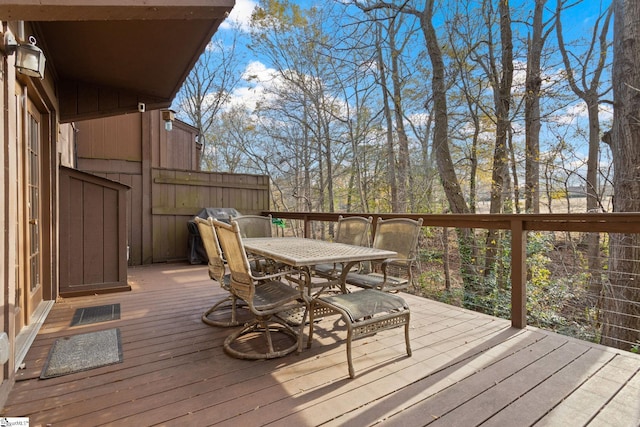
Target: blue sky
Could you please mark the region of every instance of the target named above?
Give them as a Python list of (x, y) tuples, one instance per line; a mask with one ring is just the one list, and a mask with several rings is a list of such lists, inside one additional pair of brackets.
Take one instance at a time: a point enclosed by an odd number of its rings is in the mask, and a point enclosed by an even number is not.
[[(589, 35), (600, 12), (610, 4), (611, 0), (584, 0), (581, 4), (570, 9), (563, 14), (563, 23), (565, 38), (568, 42), (574, 38)], [(219, 32), (234, 31), (232, 27), (238, 27), (248, 32), (251, 14), (258, 2), (251, 0), (236, 0), (236, 4), (227, 20), (220, 27)], [(265, 82), (271, 80), (271, 74), (270, 65), (257, 58), (248, 56), (245, 66), (245, 73), (265, 77), (257, 80)], [(236, 102), (243, 102), (243, 98), (250, 103), (260, 90), (259, 83), (239, 88), (236, 94)], [(304, 7), (310, 7), (314, 5), (323, 5), (332, 0), (314, 1), (300, 0), (296, 2)], [(579, 106), (573, 106), (567, 112), (572, 115), (586, 114), (586, 108)], [(548, 0), (547, 9), (556, 9), (556, 0)], [(517, 5), (523, 2), (532, 3), (532, 0), (512, 0), (513, 5)], [(447, 0), (442, 0), (443, 4), (447, 4)], [(605, 111), (605, 120), (609, 117)], [(558, 120), (569, 120), (569, 118), (562, 119)]]
[[(543, 156), (556, 156), (553, 147), (560, 139), (565, 138), (572, 142), (574, 151), (566, 155), (573, 157), (571, 162), (562, 160), (562, 167), (567, 167), (572, 170), (570, 185), (581, 185), (584, 175), (587, 146), (585, 131), (586, 127), (587, 107), (574, 96), (574, 102), (553, 111), (541, 135)], [(252, 79), (244, 78), (231, 94), (231, 102), (236, 105), (241, 105), (249, 111), (253, 110), (257, 101), (269, 96), (269, 86), (278, 81), (277, 74), (266, 59), (258, 57), (246, 48), (244, 61), (240, 68), (242, 76), (252, 76)], [(612, 0), (585, 0), (580, 4), (564, 12), (562, 19), (566, 43), (580, 37), (589, 37), (596, 19)], [(259, 2), (251, 0), (236, 0), (236, 4), (230, 15), (220, 27), (215, 37), (225, 39), (234, 31), (240, 30), (239, 46), (246, 46), (249, 42), (249, 25), (252, 12)], [(523, 92), (524, 67), (521, 54), (519, 62), (515, 64), (517, 70), (514, 79), (514, 93)], [(554, 80), (562, 81), (563, 66), (561, 61), (555, 58), (551, 66), (544, 71)], [(333, 2), (349, 0), (293, 0), (303, 8), (314, 6), (327, 7)], [(602, 130), (607, 130), (612, 116), (611, 107), (603, 103), (600, 113)], [(533, 0), (510, 0), (515, 11), (517, 5), (525, 5), (528, 9), (532, 8)], [(523, 126), (521, 122), (513, 122), (516, 138), (524, 139)], [(514, 17), (514, 32), (521, 31), (520, 37), (527, 32), (517, 21), (518, 17)], [(556, 0), (547, 0), (547, 15), (552, 14), (556, 6)], [(440, 7), (451, 7), (455, 0), (435, 0), (440, 2)], [(417, 111), (414, 117), (426, 117), (425, 111)], [(604, 157), (600, 163), (604, 169), (608, 166), (608, 160)], [(549, 41), (555, 45), (555, 34), (551, 34)], [(607, 150), (603, 146), (603, 152), (606, 156)], [(608, 99), (613, 96), (609, 92)], [(493, 136), (487, 135), (488, 140)]]
[[(565, 22), (565, 31), (569, 34), (567, 36), (584, 34), (590, 32), (592, 26), (597, 18), (600, 11), (607, 7), (611, 2), (610, 0), (584, 0), (581, 4), (571, 8), (563, 17), (563, 22)], [(248, 29), (251, 14), (258, 2), (251, 0), (236, 0), (236, 3), (230, 15), (220, 28), (222, 30), (229, 30), (232, 23)], [(315, 5), (322, 5), (331, 0), (315, 1), (299, 0), (294, 2), (304, 7), (309, 7)], [(556, 5), (556, 0), (548, 0), (547, 9), (554, 9)], [(533, 0), (511, 0), (514, 5), (522, 4), (524, 2), (533, 3)]]
[[(256, 101), (263, 96), (269, 84), (273, 84), (275, 73), (270, 64), (263, 59), (253, 56), (249, 53), (242, 67), (244, 75), (258, 76), (250, 81), (243, 81), (235, 90), (232, 95), (233, 103), (246, 105), (250, 109), (254, 106)], [(579, 37), (587, 37), (591, 34), (594, 23), (603, 10), (610, 4), (611, 0), (584, 0), (581, 4), (563, 12), (563, 28), (566, 42)], [(220, 28), (217, 36), (224, 37), (225, 32), (234, 31), (238, 27), (248, 33), (251, 14), (258, 2), (250, 0), (236, 0), (236, 4), (230, 15)], [(554, 113), (551, 121), (558, 127), (580, 123), (584, 124), (587, 112), (586, 106), (580, 102), (576, 102)], [(604, 130), (606, 130), (606, 124), (612, 117), (611, 108), (605, 105), (601, 109), (601, 118)], [(300, 1), (296, 2), (306, 8), (315, 5), (325, 6), (329, 0), (317, 1)], [(554, 68), (546, 70), (549, 75), (558, 76), (563, 72), (560, 61), (556, 61)], [(521, 71), (517, 72), (513, 83), (523, 82), (524, 74), (522, 63), (516, 65)], [(524, 4), (531, 8), (533, 0), (511, 0), (514, 7), (520, 4)], [(548, 14), (552, 13), (556, 6), (556, 0), (548, 0), (547, 4)], [(545, 136), (549, 140), (556, 140), (557, 135), (552, 132)], [(445, 0), (440, 0), (442, 5), (450, 5), (454, 3)], [(248, 38), (240, 41), (240, 45), (245, 46), (248, 42)], [(580, 148), (579, 152), (586, 158), (586, 152)], [(555, 43), (555, 35), (551, 35), (552, 42)], [(578, 164), (584, 159), (577, 159)], [(514, 28), (518, 25), (514, 21)], [(517, 86), (514, 91), (518, 90)]]

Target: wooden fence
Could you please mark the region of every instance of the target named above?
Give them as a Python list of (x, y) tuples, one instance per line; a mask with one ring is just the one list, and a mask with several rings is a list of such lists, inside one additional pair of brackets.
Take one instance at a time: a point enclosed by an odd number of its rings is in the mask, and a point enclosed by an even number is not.
[(242, 214), (256, 214), (269, 208), (269, 177), (261, 175), (233, 174), (175, 170), (171, 169), (152, 169), (151, 174), (151, 211), (148, 219), (152, 232), (152, 242), (150, 246), (153, 250), (152, 263), (186, 259), (188, 251), (188, 235), (187, 222), (203, 208), (233, 208)]

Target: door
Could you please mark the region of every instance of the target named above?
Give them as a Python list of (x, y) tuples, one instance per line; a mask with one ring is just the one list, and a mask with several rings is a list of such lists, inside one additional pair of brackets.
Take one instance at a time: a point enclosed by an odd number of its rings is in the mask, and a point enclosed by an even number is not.
[(30, 102), (27, 117), (27, 139), (25, 160), (27, 164), (26, 197), (27, 206), (25, 211), (27, 215), (26, 228), (26, 236), (27, 278), (26, 283), (28, 287), (25, 300), (26, 306), (25, 314), (29, 319), (42, 300), (42, 271), (41, 248), (42, 244), (41, 229), (41, 178), (42, 174), (41, 147), (42, 135), (41, 128), (41, 116)]
[(43, 298), (42, 285), (42, 268), (41, 249), (42, 245), (41, 224), (42, 158), (41, 154), (42, 142), (41, 115), (32, 102), (27, 99), (25, 87), (16, 88), (17, 92), (17, 118), (18, 159), (21, 166), (16, 183), (18, 192), (17, 233), (16, 251), (18, 263), (16, 273), (15, 318), (17, 331), (30, 323), (31, 317)]

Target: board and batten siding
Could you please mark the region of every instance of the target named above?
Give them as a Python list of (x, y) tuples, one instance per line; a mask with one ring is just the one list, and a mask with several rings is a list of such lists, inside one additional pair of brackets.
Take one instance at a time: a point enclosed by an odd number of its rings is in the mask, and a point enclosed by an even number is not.
[(126, 229), (126, 194), (128, 187), (123, 184), (73, 169), (60, 167), (60, 236), (59, 240), (60, 260), (60, 271), (59, 292), (62, 297), (118, 290), (128, 290), (126, 252), (127, 248)]
[(131, 189), (127, 193), (127, 238), (129, 249), (128, 265), (138, 265), (187, 259), (188, 253), (188, 235), (187, 222), (202, 209), (207, 207), (234, 208), (243, 214), (259, 213), (270, 209), (269, 176), (205, 172), (198, 170), (199, 149), (197, 141), (198, 129), (178, 121), (174, 122), (172, 131), (165, 131), (159, 110), (103, 119), (88, 120), (77, 123), (78, 169), (127, 185)]

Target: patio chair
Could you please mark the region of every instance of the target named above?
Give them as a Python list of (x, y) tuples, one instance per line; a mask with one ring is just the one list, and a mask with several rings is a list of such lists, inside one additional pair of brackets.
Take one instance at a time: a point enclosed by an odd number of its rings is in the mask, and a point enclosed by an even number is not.
[(416, 249), (422, 225), (422, 219), (414, 220), (406, 218), (395, 218), (384, 220), (378, 217), (372, 248), (391, 250), (397, 252), (397, 257), (379, 262), (373, 262), (370, 271), (350, 272), (346, 275), (346, 283), (355, 286), (368, 289), (377, 289), (388, 292), (397, 291), (408, 288), (413, 282), (412, 267), (416, 257)]
[[(226, 273), (226, 266), (216, 233), (210, 218), (205, 219), (196, 216), (195, 220), (208, 258), (209, 277), (220, 284), (221, 288), (229, 294), (215, 303), (211, 308), (204, 312), (201, 318), (204, 323), (212, 326), (225, 327), (238, 326), (240, 322), (236, 319), (238, 302), (236, 296), (230, 292), (230, 275)], [(229, 311), (230, 319), (221, 320), (209, 318), (209, 315), (219, 310), (224, 310)]]
[[(360, 246), (369, 246), (370, 242), (369, 237), (369, 232), (373, 217), (343, 217), (341, 214), (338, 218), (336, 233), (334, 241), (338, 243), (342, 243)], [(314, 272), (317, 276), (331, 280), (338, 279), (342, 272), (343, 265), (338, 263), (332, 264), (321, 264), (314, 266)]]
[(242, 238), (272, 237), (272, 219), (271, 215), (266, 216), (256, 215), (242, 215), (233, 218), (238, 224)]
[[(233, 218), (238, 224), (242, 238), (251, 238), (272, 237), (272, 219), (271, 215), (266, 216), (256, 215), (242, 215)], [(253, 270), (263, 272), (268, 274), (276, 272), (284, 266), (276, 264), (269, 260), (253, 257), (250, 260)]]
[(306, 347), (311, 348), (314, 324), (314, 316), (338, 313), (347, 326), (347, 355), (348, 369), (350, 378), (356, 378), (352, 359), (352, 340), (365, 336), (372, 335), (380, 331), (395, 328), (404, 325), (405, 342), (407, 355), (412, 356), (409, 334), (410, 308), (402, 297), (373, 289), (365, 289), (358, 292), (344, 294), (324, 295), (312, 300), (311, 305), (309, 324), (309, 339)]
[[(283, 356), (297, 349), (301, 351), (303, 326), (297, 331), (276, 315), (298, 309), (304, 309), (302, 326), (307, 315), (308, 305), (303, 297), (302, 290), (291, 286), (279, 279), (289, 272), (281, 271), (275, 274), (259, 276), (254, 276), (251, 271), (249, 262), (243, 246), (239, 225), (235, 220), (231, 220), (231, 225), (212, 219), (215, 228), (231, 274), (230, 287), (232, 293), (247, 304), (255, 318), (227, 337), (224, 343), (224, 350), (231, 356), (243, 359), (269, 359)], [(282, 333), (289, 339), (293, 339), (293, 344), (283, 348), (276, 348), (275, 344), (281, 344), (280, 339), (274, 343), (272, 335), (276, 333)], [(258, 350), (254, 344), (256, 337), (262, 335), (264, 339)]]

